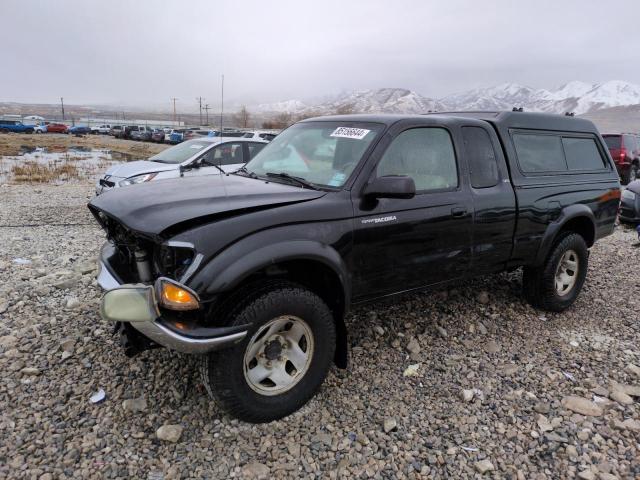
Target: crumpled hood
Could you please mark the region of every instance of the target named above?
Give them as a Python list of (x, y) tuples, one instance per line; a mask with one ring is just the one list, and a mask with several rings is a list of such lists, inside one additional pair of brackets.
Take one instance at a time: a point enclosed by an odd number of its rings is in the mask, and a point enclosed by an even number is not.
[(88, 205), (91, 210), (98, 210), (119, 221), (130, 229), (150, 237), (157, 237), (165, 230), (177, 224), (207, 217), (213, 220), (216, 215), (223, 215), (235, 211), (250, 209), (271, 208), (282, 205), (311, 200), (324, 196), (327, 192), (305, 189), (295, 186), (244, 177), (237, 175), (212, 175), (199, 177), (184, 177), (140, 184), (110, 190), (92, 199)]
[(138, 161), (128, 162), (115, 165), (108, 169), (105, 174), (121, 178), (128, 178), (132, 176), (156, 172), (174, 170), (179, 170), (179, 164), (168, 164), (143, 160)]

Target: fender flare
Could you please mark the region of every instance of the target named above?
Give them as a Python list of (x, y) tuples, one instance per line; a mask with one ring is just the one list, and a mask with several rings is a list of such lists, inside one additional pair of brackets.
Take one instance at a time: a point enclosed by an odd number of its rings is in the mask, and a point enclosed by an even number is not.
[(574, 204), (563, 208), (560, 213), (559, 217), (553, 221), (549, 223), (540, 244), (534, 266), (542, 265), (550, 250), (558, 234), (567, 223), (572, 219), (582, 217), (588, 219), (593, 229), (593, 235), (595, 239), (595, 217), (591, 209), (587, 206), (583, 204)]
[(340, 254), (332, 247), (314, 240), (293, 240), (273, 243), (247, 252), (243, 255), (239, 255), (231, 249), (214, 258), (198, 272), (189, 284), (194, 288), (202, 289), (206, 295), (210, 295), (231, 290), (252, 274), (268, 266), (287, 261), (298, 260), (306, 260), (321, 263), (333, 271), (337, 276), (340, 282), (344, 301), (344, 309), (341, 315), (334, 315), (336, 326), (336, 350), (334, 360), (337, 366), (341, 368), (346, 368), (348, 360), (348, 334), (344, 317), (350, 306), (351, 292), (350, 278), (346, 264)]

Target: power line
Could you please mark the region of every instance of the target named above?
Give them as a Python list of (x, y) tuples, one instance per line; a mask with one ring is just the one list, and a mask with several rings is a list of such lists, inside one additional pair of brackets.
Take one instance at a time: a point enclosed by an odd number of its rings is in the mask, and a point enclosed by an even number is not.
[(202, 108), (203, 110), (202, 101), (205, 100), (201, 97), (196, 98), (196, 99), (199, 103), (199, 117), (200, 125), (202, 125)]
[(206, 114), (206, 123), (207, 127), (209, 125), (209, 121), (208, 112), (211, 108), (208, 103), (202, 108), (205, 110)]
[(222, 137), (223, 126), (223, 122), (224, 102), (224, 74), (222, 75), (221, 92), (221, 103), (220, 124), (220, 134)]
[(173, 97), (170, 99), (173, 103), (173, 118), (174, 124), (176, 121), (176, 101), (178, 98)]

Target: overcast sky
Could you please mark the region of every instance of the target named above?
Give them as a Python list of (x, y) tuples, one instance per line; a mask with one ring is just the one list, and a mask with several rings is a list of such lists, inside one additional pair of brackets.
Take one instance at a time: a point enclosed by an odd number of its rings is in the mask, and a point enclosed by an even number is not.
[(574, 79), (597, 82), (616, 78), (640, 84), (640, 1), (477, 1), (329, 0), (307, 1), (178, 1), (0, 0), (0, 101), (56, 103), (62, 95), (67, 103), (89, 103), (169, 105), (171, 97), (178, 97), (178, 105), (195, 106), (195, 97), (204, 96), (211, 105), (219, 105), (221, 73), (225, 75), (225, 102), (250, 104), (297, 98), (319, 97), (344, 90), (401, 86), (435, 98), (459, 91), (506, 82), (518, 82), (534, 87), (553, 88)]

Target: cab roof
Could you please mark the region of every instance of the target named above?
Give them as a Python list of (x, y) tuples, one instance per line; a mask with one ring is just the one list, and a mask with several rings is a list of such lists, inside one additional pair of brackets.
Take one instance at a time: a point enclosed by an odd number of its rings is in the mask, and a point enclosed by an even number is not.
[(489, 122), (497, 127), (512, 128), (566, 131), (587, 132), (599, 133), (594, 124), (588, 120), (572, 116), (545, 113), (504, 111), (454, 111), (450, 112), (432, 112), (425, 114), (359, 114), (337, 115), (309, 118), (301, 122), (316, 121), (370, 122), (383, 124), (389, 126), (400, 120), (429, 116), (451, 118), (474, 119)]

